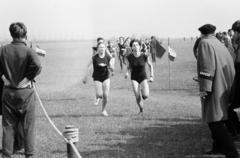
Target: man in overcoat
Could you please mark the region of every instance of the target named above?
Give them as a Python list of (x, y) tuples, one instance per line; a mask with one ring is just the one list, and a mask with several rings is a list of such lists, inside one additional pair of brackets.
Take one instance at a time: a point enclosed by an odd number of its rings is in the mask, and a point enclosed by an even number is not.
[(202, 36), (201, 40), (198, 46), (198, 56), (197, 60), (198, 72), (199, 84), (202, 107), (202, 117), (203, 121), (207, 123), (211, 132), (213, 143), (212, 149), (208, 154), (216, 154), (220, 153), (226, 155), (226, 158), (238, 158), (238, 153), (231, 137), (225, 125), (225, 123), (228, 118), (228, 110), (230, 103), (230, 94), (235, 74), (234, 64), (231, 56), (227, 49), (214, 35), (216, 27), (210, 24), (207, 24), (200, 27), (199, 30)]
[(235, 22), (234, 22), (231, 30), (235, 32), (234, 33), (231, 40), (233, 45), (235, 58), (234, 62), (235, 68), (235, 74), (234, 83), (232, 88), (231, 101), (231, 105), (229, 109), (228, 110), (228, 119), (227, 126), (231, 134), (235, 139), (239, 139), (240, 129), (240, 122), (236, 112), (234, 110), (235, 108), (239, 108), (240, 106), (240, 65), (240, 20), (239, 20)]

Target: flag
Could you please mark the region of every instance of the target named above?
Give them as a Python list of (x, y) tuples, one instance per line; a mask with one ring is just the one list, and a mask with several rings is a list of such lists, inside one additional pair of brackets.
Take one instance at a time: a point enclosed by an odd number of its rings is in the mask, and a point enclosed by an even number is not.
[(162, 47), (160, 43), (157, 39), (153, 38), (151, 42), (150, 48), (150, 52), (152, 57), (152, 61), (155, 62), (156, 62), (156, 57), (160, 58), (161, 59), (165, 52), (166, 51), (165, 48)]
[(39, 47), (39, 45), (35, 44), (34, 46), (32, 42), (31, 41), (29, 47), (36, 51), (37, 55), (44, 57), (47, 53), (47, 52)]
[(156, 57), (161, 58), (162, 58), (162, 57), (164, 54), (166, 50), (165, 49), (160, 43), (158, 40), (156, 43), (156, 49), (157, 49), (156, 53)]
[(46, 55), (46, 51), (42, 49), (41, 49), (38, 47), (35, 48), (36, 53), (40, 56), (45, 56)]
[(168, 47), (168, 56), (170, 61), (174, 61), (177, 55), (175, 50), (173, 49), (169, 46)]

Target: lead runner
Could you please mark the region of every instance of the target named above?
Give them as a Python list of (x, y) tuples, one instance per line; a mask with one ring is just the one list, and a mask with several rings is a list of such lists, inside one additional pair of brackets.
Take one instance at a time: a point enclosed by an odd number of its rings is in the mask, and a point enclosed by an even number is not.
[(146, 63), (149, 65), (150, 71), (150, 76), (149, 81), (152, 82), (153, 82), (153, 74), (154, 74), (153, 70), (153, 66), (150, 59), (149, 60), (149, 55), (150, 54), (141, 52), (141, 44), (139, 40), (135, 39), (134, 39), (130, 42), (130, 46), (132, 50), (132, 53), (127, 56), (127, 73), (125, 74), (125, 78), (128, 78), (130, 72), (131, 74), (131, 81), (134, 94), (135, 94), (136, 100), (137, 103), (140, 111), (139, 113), (142, 113), (143, 111), (143, 100), (146, 100), (149, 96), (149, 87), (147, 79), (147, 75), (145, 67)]

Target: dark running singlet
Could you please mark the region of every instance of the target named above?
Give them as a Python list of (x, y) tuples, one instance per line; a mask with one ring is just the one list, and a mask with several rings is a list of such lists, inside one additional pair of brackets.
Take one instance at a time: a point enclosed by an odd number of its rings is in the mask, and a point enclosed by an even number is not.
[(124, 55), (124, 51), (125, 47), (124, 44), (122, 44), (118, 43), (119, 49), (119, 55), (123, 56)]
[(92, 57), (93, 67), (93, 74), (92, 76), (94, 81), (98, 81), (102, 82), (109, 78), (110, 74), (109, 69), (109, 65), (111, 57), (106, 53), (104, 54), (106, 55), (102, 58), (100, 58), (98, 54), (97, 54)]
[(132, 54), (129, 54), (127, 57), (131, 71), (131, 80), (135, 80), (136, 81), (140, 84), (143, 80), (147, 79), (147, 75), (146, 72), (145, 67), (147, 60), (148, 56), (144, 53), (140, 53), (142, 54), (138, 57), (136, 57)]

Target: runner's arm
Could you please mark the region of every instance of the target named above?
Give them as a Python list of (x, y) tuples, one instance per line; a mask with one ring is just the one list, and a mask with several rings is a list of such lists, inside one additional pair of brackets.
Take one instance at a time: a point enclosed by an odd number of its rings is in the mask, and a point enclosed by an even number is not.
[(92, 58), (88, 63), (83, 77), (82, 81), (85, 85), (87, 82), (88, 73), (90, 72), (90, 71), (92, 67)]
[(150, 71), (150, 79), (148, 79), (152, 82), (154, 78), (154, 72), (152, 63), (149, 57), (150, 57), (148, 54), (147, 59), (147, 63), (149, 67)]

